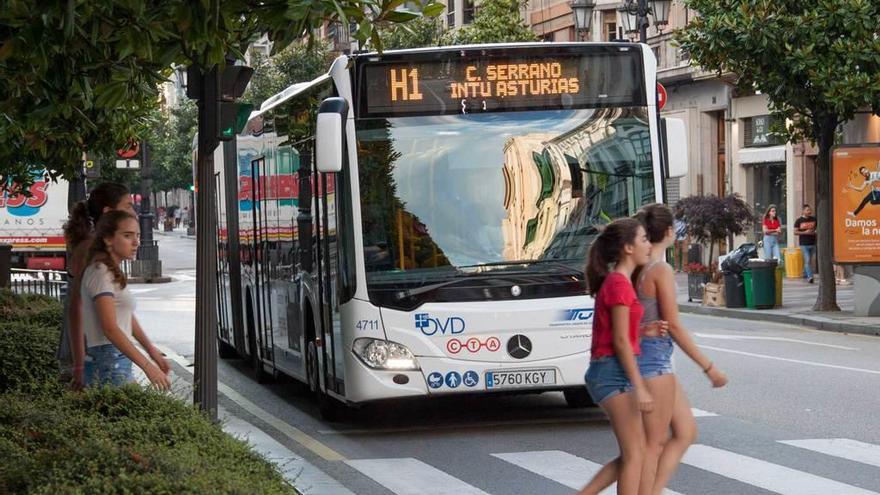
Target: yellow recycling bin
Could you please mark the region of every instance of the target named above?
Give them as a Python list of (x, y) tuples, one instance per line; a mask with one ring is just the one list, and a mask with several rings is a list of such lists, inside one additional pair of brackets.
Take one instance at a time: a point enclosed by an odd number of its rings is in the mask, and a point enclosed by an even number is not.
[(804, 266), (801, 250), (797, 247), (784, 248), (784, 261), (786, 276), (788, 278), (802, 278)]

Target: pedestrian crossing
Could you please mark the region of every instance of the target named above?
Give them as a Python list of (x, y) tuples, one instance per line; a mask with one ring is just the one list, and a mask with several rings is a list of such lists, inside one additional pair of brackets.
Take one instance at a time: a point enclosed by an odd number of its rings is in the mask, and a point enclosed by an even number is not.
[[(698, 469), (687, 474), (694, 477), (694, 472), (706, 472), (729, 479), (753, 488), (783, 495), (880, 495), (880, 470), (875, 478), (878, 482), (869, 489), (851, 484), (844, 479), (830, 479), (783, 465), (785, 458), (765, 460), (698, 443), (690, 447), (681, 464)], [(396, 495), (487, 495), (491, 494), (491, 480), (487, 480), (486, 486), (477, 486), (462, 480), (436, 466), (415, 458), (352, 459), (344, 462)], [(491, 453), (487, 456), (521, 469), (524, 474), (537, 476), (574, 490), (580, 490), (602, 467), (602, 463), (559, 450)], [(847, 439), (782, 440), (776, 443), (857, 462), (880, 468), (880, 446)], [(663, 495), (696, 495), (696, 493), (667, 489)], [(616, 486), (612, 485), (600, 495), (612, 495), (616, 493)], [(487, 459), (474, 459), (473, 463), (484, 463)], [(519, 493), (533, 493), (530, 487)]]

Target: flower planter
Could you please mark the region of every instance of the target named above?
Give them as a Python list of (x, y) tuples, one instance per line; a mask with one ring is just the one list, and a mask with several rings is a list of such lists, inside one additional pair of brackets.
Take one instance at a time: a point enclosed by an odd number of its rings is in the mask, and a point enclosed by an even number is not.
[(697, 301), (702, 301), (703, 293), (703, 289), (706, 283), (708, 283), (710, 279), (710, 273), (688, 273), (688, 302)]

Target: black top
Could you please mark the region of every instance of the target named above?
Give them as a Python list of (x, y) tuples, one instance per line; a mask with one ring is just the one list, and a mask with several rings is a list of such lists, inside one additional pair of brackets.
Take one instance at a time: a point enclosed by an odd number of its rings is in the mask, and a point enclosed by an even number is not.
[(796, 220), (794, 225), (795, 229), (813, 230), (813, 232), (808, 234), (806, 233), (797, 234), (800, 236), (800, 245), (805, 245), (812, 246), (816, 244), (816, 237), (815, 230), (817, 223), (816, 217), (812, 216), (806, 216), (808, 217), (801, 216)]

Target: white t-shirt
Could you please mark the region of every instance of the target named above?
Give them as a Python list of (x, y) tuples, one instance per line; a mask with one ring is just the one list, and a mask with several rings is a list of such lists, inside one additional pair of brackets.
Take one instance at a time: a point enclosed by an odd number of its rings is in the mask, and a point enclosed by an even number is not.
[(95, 300), (100, 297), (112, 297), (114, 301), (115, 312), (117, 325), (129, 339), (132, 335), (132, 319), (135, 308), (135, 301), (128, 288), (122, 289), (113, 280), (113, 276), (104, 263), (95, 262), (89, 265), (83, 272), (81, 284), (82, 322), (87, 347), (93, 347), (112, 343), (106, 337), (101, 327), (100, 322), (95, 306)]

